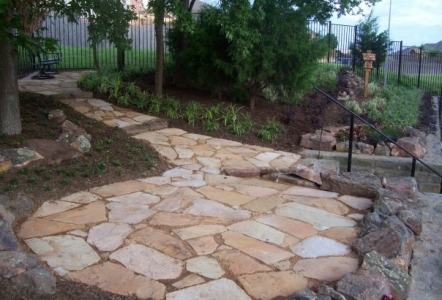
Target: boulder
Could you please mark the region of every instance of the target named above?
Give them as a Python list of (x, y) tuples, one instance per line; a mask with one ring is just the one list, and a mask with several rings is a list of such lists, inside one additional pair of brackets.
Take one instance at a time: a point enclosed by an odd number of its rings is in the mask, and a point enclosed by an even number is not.
[(381, 229), (383, 222), (384, 218), (376, 212), (371, 212), (373, 213), (368, 213), (364, 215), (360, 223), (359, 222), (360, 230), (359, 237), (362, 237), (371, 232), (377, 231)]
[(410, 203), (406, 196), (393, 191), (387, 190), (382, 188), (378, 190), (378, 196), (374, 202), (374, 212), (381, 214), (390, 216), (391, 215), (396, 215), (398, 211), (404, 209), (408, 209)]
[(344, 296), (331, 287), (324, 284), (320, 284), (318, 288), (318, 291), (317, 291), (319, 294), (331, 297), (331, 299), (336, 300), (347, 300)]
[(383, 142), (378, 142), (374, 151), (374, 154), (378, 156), (390, 156), (390, 147)]
[(321, 135), (321, 133), (312, 133), (304, 134), (302, 137), (300, 145), (302, 147), (315, 150), (332, 151), (334, 148), (337, 142), (336, 138), (330, 133), (325, 131), (323, 131)]
[(80, 135), (71, 143), (70, 142), (71, 147), (77, 150), (82, 153), (86, 153), (87, 152), (91, 149), (91, 145), (90, 141), (84, 134)]
[(154, 131), (166, 128), (168, 127), (168, 121), (169, 120), (156, 118), (151, 120), (147, 121), (140, 125), (132, 125), (125, 127), (122, 128), (126, 133), (130, 135), (134, 135), (148, 131)]
[(417, 197), (418, 191), (418, 185), (416, 179), (413, 177), (390, 177), (392, 178), (387, 178), (383, 184), (385, 189), (397, 192), (404, 195), (405, 196), (409, 199), (414, 199)]
[(64, 122), (67, 118), (63, 111), (64, 110), (59, 109), (56, 109), (49, 111), (48, 116), (48, 120), (49, 120), (57, 124), (60, 124)]
[[(402, 137), (397, 140), (397, 144), (405, 149), (415, 156), (419, 158), (422, 158), (426, 152), (426, 148), (422, 145), (419, 139), (420, 138), (412, 137)], [(391, 150), (391, 155), (397, 157), (409, 157), (409, 155), (404, 151), (398, 147), (399, 146), (394, 145)]]
[[(348, 153), (349, 149), (349, 141), (343, 141), (345, 142), (341, 142), (337, 143), (335, 147), (337, 152), (341, 152)], [(352, 153), (355, 154), (361, 154), (361, 150), (357, 147), (356, 143), (353, 142)]]
[(361, 267), (362, 269), (381, 274), (387, 278), (389, 282), (392, 293), (395, 299), (400, 300), (407, 299), (410, 286), (411, 282), (411, 277), (398, 266), (375, 251), (366, 254), (364, 257), (363, 263)]
[(361, 142), (357, 142), (356, 144), (358, 149), (360, 150), (362, 154), (366, 154), (371, 155), (374, 153), (374, 146), (372, 145)]
[(225, 168), (224, 167), (221, 171), (225, 174), (231, 176), (245, 178), (256, 177), (260, 177), (261, 173), (259, 169), (255, 168), (247, 169)]
[(12, 227), (12, 223), (0, 216), (0, 251), (15, 251), (19, 249), (19, 244), (13, 231)]
[(344, 172), (346, 173), (331, 175), (323, 179), (323, 183), (320, 188), (323, 190), (333, 191), (342, 194), (370, 198), (374, 198), (378, 195), (377, 190), (382, 187), (380, 179), (373, 175), (365, 172)]
[(11, 213), (14, 217), (18, 218), (25, 215), (29, 215), (33, 212), (34, 204), (33, 200), (25, 194), (21, 193), (19, 193), (11, 198), (10, 198), (4, 195), (0, 195), (0, 205), (1, 205)]
[(0, 154), (0, 173), (5, 172), (12, 168), (12, 161), (8, 158), (7, 157)]
[(37, 266), (38, 262), (38, 258), (36, 255), (23, 252), (11, 251), (2, 251), (0, 254), (0, 276), (6, 278), (10, 278), (18, 275), (24, 272)]
[(417, 235), (420, 235), (422, 231), (422, 212), (418, 207), (412, 206), (414, 207), (410, 207), (407, 209), (403, 209), (398, 211), (397, 216), (401, 221)]
[(41, 266), (38, 266), (11, 279), (14, 284), (19, 288), (23, 288), (28, 290), (29, 292), (41, 295), (51, 295), (55, 293), (56, 289), (56, 279), (52, 273), (48, 269)]
[(339, 174), (339, 162), (332, 160), (319, 160), (311, 158), (307, 158), (300, 161), (291, 167), (287, 173), (296, 175), (300, 177), (321, 185), (322, 181), (321, 174)]
[(6, 161), (6, 164), (9, 165), (8, 160), (12, 165), (14, 167), (20, 167), (26, 165), (31, 161), (38, 159), (36, 151), (35, 151), (29, 147), (23, 147), (25, 148), (9, 149), (1, 150), (0, 153), (0, 157), (2, 157), (1, 161)]
[(390, 286), (388, 279), (382, 275), (365, 270), (360, 270), (354, 274), (351, 273), (347, 274), (340, 280), (336, 283), (337, 291), (345, 296), (347, 300), (377, 300), (382, 299), (383, 295), (390, 294)]
[(43, 156), (45, 158), (41, 161), (38, 162), (41, 164), (58, 164), (65, 160), (73, 159), (78, 157), (82, 154), (79, 151), (73, 148), (68, 144), (63, 142), (44, 139), (29, 139), (24, 142), (24, 145), (34, 150)]

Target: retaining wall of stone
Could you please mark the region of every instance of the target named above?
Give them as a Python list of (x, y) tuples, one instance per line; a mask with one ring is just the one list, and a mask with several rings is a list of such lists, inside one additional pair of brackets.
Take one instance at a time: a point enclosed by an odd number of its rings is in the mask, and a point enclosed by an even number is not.
[[(357, 154), (353, 154), (352, 159), (352, 172), (361, 171), (373, 174), (381, 178), (384, 177), (389, 177), (410, 176), (411, 172), (412, 162), (411, 158), (384, 156), (377, 156)], [(415, 176), (420, 192), (440, 193), (441, 189), (441, 181), (439, 177), (420, 163), (417, 163)], [(348, 154), (344, 153), (324, 151), (321, 151), (319, 158), (335, 160), (339, 162), (341, 172), (347, 172), (347, 162)], [(318, 158), (318, 150), (304, 150), (300, 153), (303, 157)], [(442, 165), (428, 162), (424, 160), (424, 162), (437, 171), (442, 173)]]

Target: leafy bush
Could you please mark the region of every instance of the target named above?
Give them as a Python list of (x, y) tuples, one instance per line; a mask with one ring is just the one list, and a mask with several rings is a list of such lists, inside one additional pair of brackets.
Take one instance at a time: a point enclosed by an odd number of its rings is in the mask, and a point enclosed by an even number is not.
[(268, 119), (267, 124), (263, 126), (262, 127), (261, 129), (257, 131), (257, 135), (264, 140), (272, 140), (276, 138), (278, 134), (279, 134), (285, 130), (283, 126), (277, 121), (273, 118), (272, 120)]
[(203, 106), (199, 103), (194, 101), (190, 101), (186, 106), (184, 110), (183, 117), (187, 120), (188, 124), (194, 125), (196, 120), (200, 117), (201, 112), (203, 111)]
[(168, 97), (163, 100), (163, 106), (162, 108), (168, 118), (175, 119), (173, 118), (178, 118), (182, 115), (180, 115), (181, 105), (179, 101), (174, 99), (170, 97)]

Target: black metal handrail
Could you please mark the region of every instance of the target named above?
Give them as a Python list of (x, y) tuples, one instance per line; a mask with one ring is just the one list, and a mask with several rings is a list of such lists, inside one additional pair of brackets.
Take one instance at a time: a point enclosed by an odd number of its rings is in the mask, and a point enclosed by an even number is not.
[(327, 98), (332, 101), (350, 114), (351, 118), (350, 122), (349, 145), (347, 172), (351, 172), (352, 148), (353, 144), (354, 124), (354, 119), (355, 117), (359, 120), (367, 125), (372, 129), (405, 152), (412, 158), (411, 178), (415, 176), (416, 167), (416, 163), (419, 162), (428, 169), (437, 175), (442, 179), (442, 174), (428, 165), (409, 151), (396, 143), (396, 142), (375, 127), (367, 121), (341, 103), (336, 99), (319, 88), (315, 87), (317, 91)]

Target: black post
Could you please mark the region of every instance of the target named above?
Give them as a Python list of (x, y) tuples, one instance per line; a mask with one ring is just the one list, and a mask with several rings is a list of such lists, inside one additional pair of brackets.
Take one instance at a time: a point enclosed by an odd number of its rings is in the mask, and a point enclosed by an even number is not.
[(415, 176), (416, 166), (416, 162), (417, 162), (415, 157), (413, 157), (412, 162), (411, 175), (409, 176), (413, 177)]
[(328, 46), (327, 59), (327, 63), (330, 63), (330, 57), (331, 41), (331, 28), (332, 24), (330, 20), (329, 22), (328, 31)]
[(419, 63), (418, 73), (418, 77), (417, 88), (420, 88), (420, 81), (421, 71), (422, 57), (423, 51), (423, 47), (420, 47)]
[(348, 159), (347, 166), (347, 172), (351, 172), (352, 164), (352, 158), (353, 144), (354, 126), (354, 116), (355, 115), (351, 114), (350, 124), (349, 143)]
[(402, 63), (403, 47), (403, 41), (400, 41), (399, 59), (398, 66), (398, 85), (402, 84), (401, 83), (401, 69)]
[(353, 47), (352, 64), (352, 68), (355, 73), (356, 71), (356, 49), (357, 33), (357, 26), (358, 25), (354, 26), (354, 42)]

